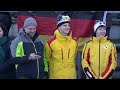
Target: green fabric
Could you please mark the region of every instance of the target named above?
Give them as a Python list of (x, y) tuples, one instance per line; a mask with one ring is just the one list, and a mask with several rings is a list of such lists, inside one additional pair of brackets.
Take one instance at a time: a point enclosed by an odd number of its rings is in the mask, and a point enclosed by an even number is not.
[[(23, 42), (19, 42), (16, 50), (16, 57), (21, 57), (25, 56), (23, 46)], [(19, 64), (16, 64), (15, 67), (17, 69)]]
[(25, 56), (23, 46), (23, 42), (19, 42), (16, 50), (16, 57), (21, 57)]
[(43, 59), (45, 67), (44, 70), (46, 72), (48, 72), (48, 63), (46, 57), (46, 53), (45, 55), (46, 51), (44, 47), (44, 59)]
[(7, 37), (5, 36), (1, 38), (0, 39), (0, 63), (4, 63), (5, 57), (4, 50), (3, 52), (2, 45), (6, 43), (7, 39)]

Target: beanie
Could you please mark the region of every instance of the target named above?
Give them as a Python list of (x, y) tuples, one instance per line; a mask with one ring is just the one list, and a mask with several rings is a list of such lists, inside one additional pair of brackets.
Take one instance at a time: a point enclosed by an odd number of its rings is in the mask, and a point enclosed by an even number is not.
[(26, 19), (25, 18), (24, 25), (23, 27), (26, 28), (28, 26), (37, 26), (37, 23), (35, 19), (31, 17), (30, 17)]
[(106, 22), (101, 21), (97, 21), (97, 22), (94, 26), (94, 33), (95, 33), (97, 29), (101, 26), (107, 27), (106, 26)]
[(71, 20), (69, 16), (67, 15), (63, 15), (59, 14), (57, 17), (58, 21), (57, 22), (57, 27), (58, 27), (65, 23), (70, 23)]

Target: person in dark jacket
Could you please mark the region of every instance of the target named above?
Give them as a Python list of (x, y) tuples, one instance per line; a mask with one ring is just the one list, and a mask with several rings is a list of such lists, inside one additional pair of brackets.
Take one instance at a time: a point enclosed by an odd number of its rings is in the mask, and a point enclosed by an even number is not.
[(23, 27), (21, 28), (19, 32), (19, 36), (15, 38), (12, 42), (10, 47), (12, 56), (12, 64), (16, 64), (16, 74), (18, 79), (45, 79), (44, 68), (43, 56), (44, 46), (42, 41), (41, 40), (39, 35), (36, 30), (37, 24), (36, 20), (34, 18), (30, 17), (26, 19), (25, 19)]
[(4, 24), (0, 23), (0, 79), (15, 79), (16, 77), (15, 69), (15, 65), (13, 64), (14, 65), (10, 64), (10, 60), (11, 62), (10, 58), (11, 58), (10, 55), (11, 57), (10, 50), (10, 44), (11, 40), (10, 42), (8, 35), (7, 37), (7, 29)]

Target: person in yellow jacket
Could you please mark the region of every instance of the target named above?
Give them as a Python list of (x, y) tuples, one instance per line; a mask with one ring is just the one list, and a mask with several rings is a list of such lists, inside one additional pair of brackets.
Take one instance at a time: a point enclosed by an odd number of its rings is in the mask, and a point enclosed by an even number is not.
[(84, 72), (86, 76), (86, 79), (111, 79), (112, 77), (112, 75), (115, 70), (117, 65), (117, 60), (116, 47), (109, 39), (108, 41), (108, 36), (106, 34), (106, 23), (101, 21), (99, 21), (95, 23), (94, 28), (94, 33), (92, 39), (92, 40), (85, 44), (82, 52), (82, 67)]
[(75, 60), (77, 49), (77, 42), (73, 39), (72, 38), (72, 31), (70, 29), (70, 17), (67, 15), (61, 15), (61, 14), (57, 16), (58, 21), (57, 22), (57, 29), (54, 33), (54, 35), (51, 39), (47, 41), (45, 46), (46, 48), (46, 55), (49, 65), (49, 79), (76, 79), (76, 69)]

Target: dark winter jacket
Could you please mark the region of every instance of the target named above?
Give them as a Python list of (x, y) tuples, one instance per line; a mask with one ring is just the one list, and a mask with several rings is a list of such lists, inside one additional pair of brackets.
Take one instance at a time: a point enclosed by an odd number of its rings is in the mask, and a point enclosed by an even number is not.
[[(44, 77), (44, 69), (43, 56), (43, 52), (44, 46), (38, 34), (36, 33), (33, 39), (31, 39), (29, 35), (25, 33), (25, 32), (22, 28), (20, 31), (20, 35), (12, 41), (10, 48), (11, 48), (12, 58), (12, 63), (15, 64), (16, 64), (17, 78), (22, 79), (26, 78), (29, 79), (40, 79)], [(36, 53), (39, 52), (41, 53), (41, 57), (40, 60), (31, 60), (29, 59), (29, 55), (32, 53)]]
[(13, 64), (12, 66), (9, 62), (11, 61), (10, 57), (11, 59), (10, 55), (11, 56), (10, 52), (11, 54), (10, 49), (10, 42), (12, 42), (7, 39), (9, 38), (5, 36), (1, 38), (0, 39), (0, 79), (15, 79), (16, 77), (15, 69), (15, 65)]

